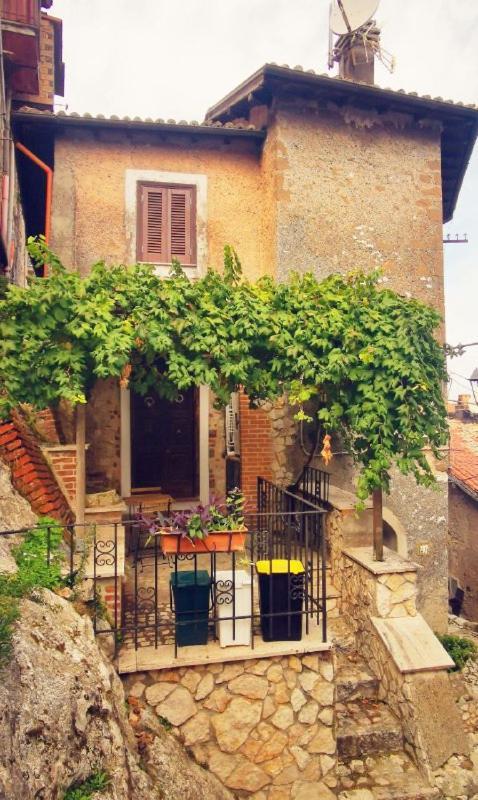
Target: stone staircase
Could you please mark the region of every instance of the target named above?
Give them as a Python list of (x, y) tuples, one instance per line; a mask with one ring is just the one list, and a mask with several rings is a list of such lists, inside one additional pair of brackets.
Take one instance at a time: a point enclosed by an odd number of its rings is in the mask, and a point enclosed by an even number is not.
[(378, 698), (379, 681), (371, 674), (366, 665), (353, 650), (338, 653), (336, 710), (337, 714), (338, 786), (337, 792), (339, 800), (439, 800), (442, 796), (438, 790), (429, 786), (405, 751), (401, 726), (386, 704)]

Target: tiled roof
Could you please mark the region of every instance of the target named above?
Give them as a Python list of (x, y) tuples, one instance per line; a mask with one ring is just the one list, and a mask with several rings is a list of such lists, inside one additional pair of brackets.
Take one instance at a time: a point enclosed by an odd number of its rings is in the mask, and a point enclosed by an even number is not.
[(478, 497), (478, 422), (466, 421), (455, 419), (450, 419), (450, 461), (449, 470), (449, 476)]
[(204, 122), (157, 118), (145, 117), (147, 118), (125, 116), (121, 117), (116, 115), (106, 116), (102, 114), (94, 115), (88, 112), (82, 113), (61, 111), (53, 112), (46, 110), (42, 110), (28, 106), (22, 106), (14, 112), (15, 119), (22, 119), (35, 117), (50, 121), (84, 124), (118, 127), (131, 127), (141, 129), (170, 129), (176, 131), (196, 132), (203, 133), (228, 132), (257, 135), (263, 137), (263, 133), (247, 122), (225, 122), (210, 120)]
[(461, 101), (447, 100), (440, 96), (420, 95), (416, 92), (407, 92), (402, 89), (397, 89), (348, 80), (341, 78), (337, 75), (331, 75), (327, 73), (320, 73), (313, 69), (305, 69), (300, 64), (293, 67), (287, 64), (278, 65), (274, 62), (269, 62), (224, 98), (208, 110), (206, 118), (213, 118), (222, 113), (220, 107), (226, 106), (228, 101), (233, 101), (240, 93), (242, 88), (247, 86), (259, 76), (263, 77), (275, 73), (277, 77), (289, 78), (294, 79), (309, 76), (322, 84), (340, 85), (349, 90), (358, 89), (369, 90), (377, 95), (387, 93), (408, 98), (414, 103), (422, 101), (428, 104), (435, 104), (448, 107), (463, 108), (478, 110), (478, 106), (474, 104), (466, 104)]
[(478, 132), (478, 109), (475, 105), (445, 100), (441, 97), (421, 96), (414, 92), (407, 92), (329, 76), (325, 74), (316, 74), (314, 70), (305, 71), (299, 66), (292, 69), (287, 65), (266, 64), (215, 105), (208, 110), (206, 118), (225, 122), (239, 118), (248, 118), (251, 106), (258, 104), (270, 104), (273, 97), (285, 94), (306, 99), (315, 99), (338, 108), (350, 105), (385, 116), (396, 113), (407, 115), (419, 125), (439, 124), (442, 130), (441, 141), (443, 209), (443, 221), (448, 221), (452, 218), (463, 179)]

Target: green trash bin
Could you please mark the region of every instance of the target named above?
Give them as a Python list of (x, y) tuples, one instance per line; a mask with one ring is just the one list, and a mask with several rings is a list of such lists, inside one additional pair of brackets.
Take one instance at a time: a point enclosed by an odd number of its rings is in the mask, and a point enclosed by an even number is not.
[(175, 571), (170, 577), (170, 584), (174, 600), (176, 639), (178, 647), (193, 645), (206, 644), (208, 637), (208, 622), (211, 585), (211, 578), (206, 570)]

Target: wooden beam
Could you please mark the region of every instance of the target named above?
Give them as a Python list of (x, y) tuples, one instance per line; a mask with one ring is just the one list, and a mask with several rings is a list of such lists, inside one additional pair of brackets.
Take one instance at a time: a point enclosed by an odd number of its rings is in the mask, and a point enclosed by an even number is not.
[(382, 488), (374, 490), (373, 495), (373, 542), (374, 560), (379, 561), (384, 561), (383, 552), (383, 503)]
[[(86, 404), (78, 404), (76, 407), (76, 523), (80, 525), (84, 524), (85, 518), (86, 478), (86, 468), (85, 464), (86, 446)], [(78, 535), (82, 535), (81, 529)]]

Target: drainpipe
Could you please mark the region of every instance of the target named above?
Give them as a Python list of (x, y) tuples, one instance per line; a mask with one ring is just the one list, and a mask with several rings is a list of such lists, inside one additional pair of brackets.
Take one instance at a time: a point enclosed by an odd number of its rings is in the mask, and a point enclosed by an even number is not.
[[(50, 167), (31, 151), (18, 141), (15, 146), (26, 156), (44, 171), (46, 175), (46, 187), (45, 210), (45, 223), (44, 236), (46, 244), (49, 244), (51, 228), (51, 215), (52, 195), (53, 171)], [(43, 275), (46, 278), (48, 271), (47, 265), (45, 263)]]

